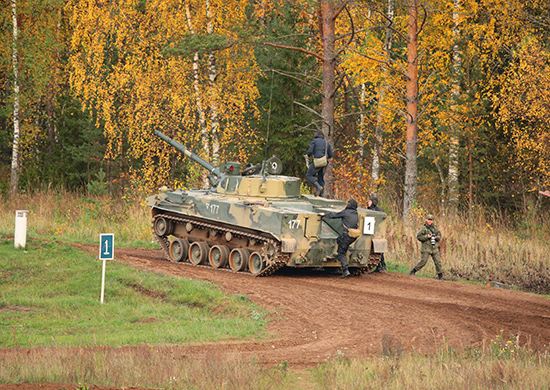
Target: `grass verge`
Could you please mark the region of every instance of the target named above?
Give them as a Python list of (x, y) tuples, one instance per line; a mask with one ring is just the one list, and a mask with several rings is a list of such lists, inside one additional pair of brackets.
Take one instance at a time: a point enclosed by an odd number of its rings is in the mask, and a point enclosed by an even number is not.
[(0, 344), (2, 348), (14, 347), (53, 347), (68, 346), (72, 347), (179, 344), (257, 337), (262, 337), (266, 313), (242, 296), (226, 296), (214, 285), (199, 281), (172, 278), (134, 269), (117, 262), (108, 262), (105, 292), (105, 304), (100, 304), (101, 271), (102, 263), (85, 252), (69, 246), (52, 242), (29, 242), (26, 251), (14, 249), (12, 241), (4, 240), (0, 245)]
[(276, 367), (264, 367), (253, 361), (244, 361), (237, 356), (210, 354), (190, 357), (183, 355), (177, 347), (158, 347), (142, 348), (137, 350), (104, 348), (86, 349), (14, 349), (0, 355), (0, 383), (67, 383), (90, 384), (105, 386), (129, 386), (141, 388), (188, 389), (200, 390), (221, 389), (261, 389), (348, 390), (419, 389), (458, 390), (513, 389), (532, 390), (547, 389), (550, 382), (550, 353), (533, 352), (528, 345), (519, 346), (519, 336), (510, 335), (507, 339), (500, 334), (483, 349), (471, 348), (456, 350), (444, 346), (437, 352), (426, 355), (413, 352), (405, 352), (398, 341), (389, 337), (382, 338), (382, 355), (350, 359), (341, 353), (310, 371), (306, 382), (301, 381), (299, 375), (288, 371), (287, 365), (281, 364)]
[(484, 349), (469, 348), (459, 351), (449, 348), (442, 348), (439, 352), (427, 355), (423, 355), (415, 352), (405, 353), (398, 342), (390, 339), (382, 340), (382, 356), (362, 359), (348, 359), (344, 356), (338, 356), (326, 363), (318, 366), (312, 373), (318, 389), (334, 390), (431, 389), (447, 390), (463, 389), (474, 390), (497, 389), (516, 389), (529, 390), (548, 389), (550, 381), (550, 353), (533, 352), (528, 346), (519, 346), (519, 337), (512, 335), (507, 339), (500, 334)]
[(262, 390), (295, 389), (292, 377), (284, 367), (265, 367), (253, 361), (244, 361), (235, 356), (214, 354), (190, 357), (184, 355), (175, 347), (151, 347), (135, 350), (106, 348), (92, 349), (34, 349), (27, 351), (17, 349), (8, 354), (0, 355), (0, 383), (63, 383), (80, 384), (79, 388), (88, 388), (88, 383), (97, 386), (202, 390), (222, 389), (227, 390), (257, 389)]

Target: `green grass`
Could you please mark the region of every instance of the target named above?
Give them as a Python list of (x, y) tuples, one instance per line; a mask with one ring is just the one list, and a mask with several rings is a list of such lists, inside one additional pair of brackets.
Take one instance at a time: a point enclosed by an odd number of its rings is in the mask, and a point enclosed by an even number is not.
[(203, 282), (169, 277), (149, 272), (139, 271), (117, 262), (107, 262), (104, 305), (100, 304), (102, 262), (85, 252), (66, 245), (53, 242), (29, 242), (26, 251), (14, 249), (12, 241), (4, 240), (0, 245), (0, 347), (75, 346), (107, 346), (179, 344), (205, 342), (256, 337), (262, 337), (265, 323), (265, 312), (248, 301), (244, 296), (226, 296), (214, 285)]

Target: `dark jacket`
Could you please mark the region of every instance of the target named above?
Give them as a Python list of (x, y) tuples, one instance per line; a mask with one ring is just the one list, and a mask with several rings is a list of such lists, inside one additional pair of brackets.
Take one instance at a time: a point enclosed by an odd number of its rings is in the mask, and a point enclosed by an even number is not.
[(333, 157), (333, 151), (330, 144), (321, 137), (317, 137), (312, 140), (306, 153), (307, 157), (313, 155), (313, 158), (319, 158), (325, 156), (325, 149), (326, 147), (327, 158), (329, 159)]
[[(426, 223), (420, 228), (417, 234), (417, 239), (422, 243), (421, 248), (421, 253), (435, 253), (439, 251), (439, 242), (441, 239), (441, 233), (437, 227), (432, 222), (431, 226)], [(431, 245), (431, 238), (428, 237), (428, 234), (435, 235), (436, 237), (435, 241), (435, 245)]]
[(337, 213), (329, 213), (325, 214), (325, 216), (332, 219), (341, 218), (342, 220), (344, 233), (348, 234), (348, 228), (357, 229), (359, 220), (357, 210), (357, 202), (354, 207), (353, 202), (350, 206), (349, 202), (345, 209)]
[(383, 210), (382, 209), (378, 207), (378, 198), (374, 197), (373, 197), (370, 199), (372, 203), (371, 206), (368, 207), (369, 210), (371, 210), (383, 212)]

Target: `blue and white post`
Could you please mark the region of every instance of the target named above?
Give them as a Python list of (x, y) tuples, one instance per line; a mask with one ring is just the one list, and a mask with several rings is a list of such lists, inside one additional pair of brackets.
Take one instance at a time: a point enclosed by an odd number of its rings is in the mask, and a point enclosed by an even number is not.
[(106, 266), (106, 260), (114, 260), (114, 234), (100, 234), (99, 259), (103, 261), (102, 271), (101, 294), (100, 302), (103, 304), (104, 300), (105, 278)]

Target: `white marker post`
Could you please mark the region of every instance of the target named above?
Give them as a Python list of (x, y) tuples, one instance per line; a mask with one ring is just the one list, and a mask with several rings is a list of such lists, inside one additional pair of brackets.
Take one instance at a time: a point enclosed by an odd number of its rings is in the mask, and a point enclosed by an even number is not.
[(100, 302), (103, 304), (104, 300), (105, 276), (106, 268), (106, 260), (114, 260), (114, 234), (100, 234), (99, 259), (103, 261), (102, 271), (101, 294)]
[(27, 224), (27, 216), (28, 210), (16, 210), (15, 228), (14, 241), (14, 246), (16, 249), (21, 248), (26, 248)]

